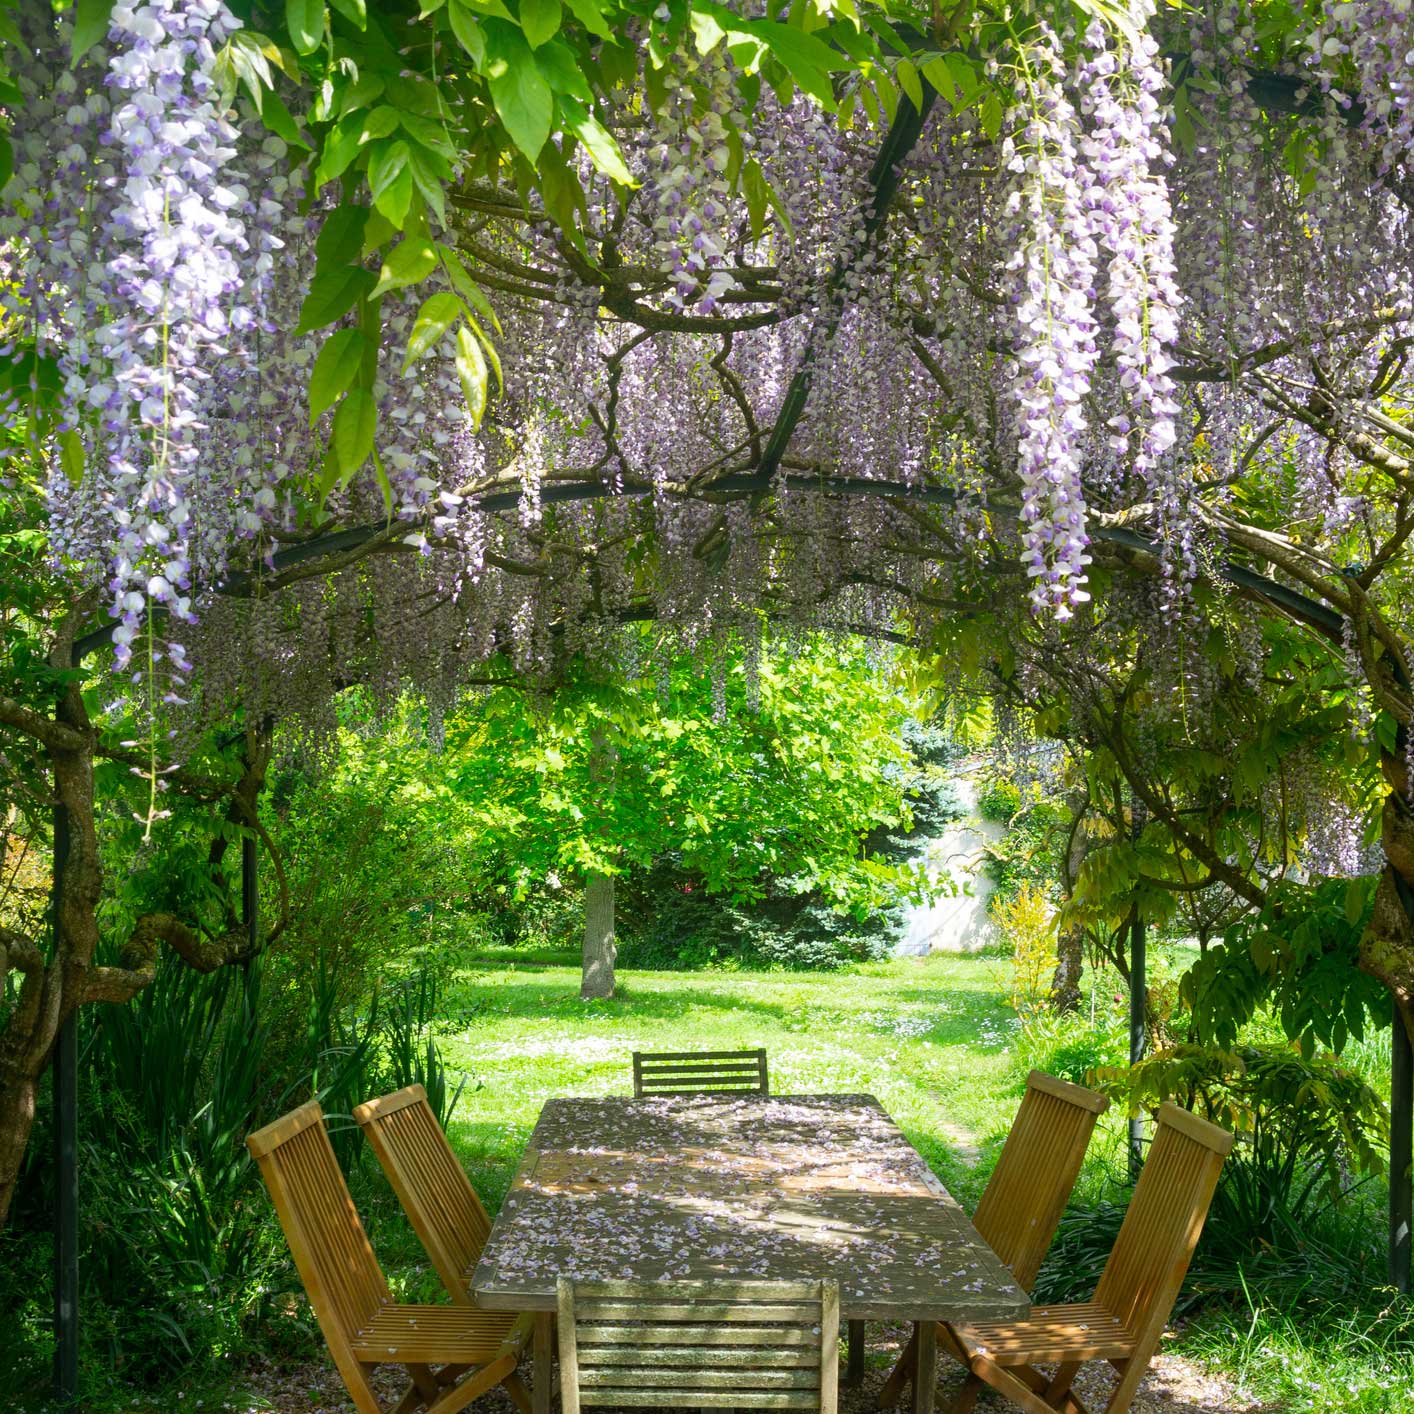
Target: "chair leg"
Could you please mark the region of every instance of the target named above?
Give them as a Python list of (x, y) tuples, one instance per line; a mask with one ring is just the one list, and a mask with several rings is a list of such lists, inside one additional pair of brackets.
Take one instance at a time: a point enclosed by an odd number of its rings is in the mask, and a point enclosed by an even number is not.
[(848, 1336), (848, 1353), (845, 1382), (848, 1387), (857, 1387), (863, 1383), (864, 1375), (864, 1351), (865, 1323), (861, 1320), (851, 1320), (847, 1322)]
[(1045, 1392), (1045, 1397), (1049, 1403), (1059, 1408), (1062, 1400), (1069, 1396), (1074, 1378), (1083, 1363), (1078, 1361), (1060, 1363)]
[(426, 1414), (454, 1414), (463, 1409), (475, 1399), (514, 1372), (516, 1361), (513, 1355), (507, 1354), (496, 1359), (452, 1388), (444, 1391), (429, 1405)]
[(529, 1393), (524, 1383), (517, 1372), (513, 1371), (501, 1382), (507, 1391), (520, 1414), (532, 1414), (532, 1405)]
[(1053, 1408), (1010, 1370), (1002, 1367), (989, 1357), (979, 1354), (971, 1361), (971, 1373), (1023, 1410), (1030, 1414), (1055, 1414)]
[(1105, 1407), (1105, 1414), (1126, 1414), (1148, 1369), (1152, 1352), (1148, 1351), (1141, 1356), (1137, 1354), (1124, 1362), (1113, 1362), (1117, 1370), (1121, 1370), (1120, 1378), (1111, 1393), (1109, 1401)]
[(984, 1386), (983, 1381), (969, 1372), (947, 1414), (971, 1414), (975, 1407), (978, 1395)]
[(906, 1386), (911, 1378), (916, 1356), (916, 1336), (911, 1333), (899, 1358), (880, 1391), (877, 1401), (879, 1409), (891, 1408), (898, 1403)]

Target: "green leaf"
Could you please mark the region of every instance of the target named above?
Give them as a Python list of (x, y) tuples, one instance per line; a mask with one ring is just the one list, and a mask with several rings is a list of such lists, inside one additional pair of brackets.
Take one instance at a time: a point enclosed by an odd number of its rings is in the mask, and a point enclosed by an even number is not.
[(485, 37), (480, 25), (474, 15), (461, 0), (449, 0), (448, 17), (454, 35), (463, 49), (472, 59), (477, 68), (481, 69), (484, 64), (486, 49)]
[(413, 187), (413, 174), (409, 166), (410, 150), (407, 141), (400, 139), (382, 144), (371, 159), (369, 167), (369, 181), (375, 207), (400, 229), (405, 221), (410, 207)]
[(324, 137), (321, 155), (315, 174), (316, 190), (343, 174), (363, 150), (362, 135), (364, 118), (360, 112), (352, 112), (340, 120)]
[(464, 324), (458, 331), (455, 365), (462, 384), (472, 419), (473, 430), (479, 429), (486, 409), (488, 394), (488, 369), (478, 341), (469, 327)]
[(595, 115), (574, 98), (562, 95), (559, 101), (565, 124), (583, 145), (597, 169), (612, 180), (628, 187), (637, 186), (612, 135), (604, 128)]
[(743, 164), (741, 175), (741, 187), (747, 208), (753, 242), (759, 240), (764, 232), (765, 216), (768, 204), (767, 183), (763, 172), (756, 158), (751, 158)]
[(588, 32), (607, 39), (613, 32), (606, 19), (603, 7), (599, 0), (564, 0), (571, 11)]
[(579, 66), (575, 53), (563, 39), (555, 39), (542, 46), (536, 53), (536, 64), (556, 95), (570, 95), (586, 105), (593, 102), (593, 94), (589, 84)]
[(334, 420), (331, 443), (337, 461), (340, 481), (346, 483), (363, 464), (372, 452), (377, 421), (377, 408), (373, 397), (365, 388), (357, 387), (351, 390), (339, 407)]
[(366, 29), (367, 19), (365, 0), (329, 0), (335, 10), (351, 21), (361, 31)]
[(553, 113), (553, 95), (521, 31), (503, 22), (488, 21), (485, 26), (487, 34), (487, 61), (485, 71), (493, 104), (515, 146), (533, 163), (537, 160), (549, 137)]
[(500, 322), (485, 294), (472, 279), (457, 252), (449, 246), (443, 245), (439, 247), (445, 270), (453, 286), (497, 331), (501, 332)]
[(437, 247), (424, 237), (409, 236), (393, 249), (382, 266), (377, 283), (371, 293), (370, 298), (377, 298), (390, 290), (419, 283), (438, 267)]
[(359, 134), (359, 144), (365, 144), (388, 136), (399, 126), (399, 112), (391, 106), (383, 104), (365, 114)]
[(520, 0), (520, 23), (526, 39), (532, 48), (537, 48), (555, 35), (560, 30), (562, 15), (560, 0)]
[(307, 54), (318, 48), (323, 38), (325, 25), (324, 0), (286, 0), (286, 21), (291, 40), (298, 53)]
[(316, 273), (301, 307), (295, 334), (308, 332), (333, 322), (347, 314), (377, 281), (372, 273), (359, 267), (344, 267)]
[(950, 69), (944, 59), (940, 56), (931, 60), (923, 66), (922, 72), (938, 93), (956, 108), (958, 91)]
[(463, 313), (464, 307), (460, 297), (448, 291), (430, 296), (421, 306), (409, 339), (403, 367), (404, 373), (435, 346)]
[(81, 436), (76, 429), (69, 429), (60, 435), (59, 440), (60, 452), (59, 461), (66, 478), (72, 486), (78, 486), (82, 483), (85, 461), (85, 450)]
[(898, 62), (895, 72), (898, 83), (910, 100), (916, 110), (921, 112), (923, 107), (923, 92), (918, 70), (911, 61), (903, 59)]
[(343, 205), (329, 212), (325, 218), (315, 244), (317, 268), (353, 265), (360, 257), (364, 231), (370, 213), (367, 207), (356, 205)]
[(114, 0), (78, 0), (73, 9), (73, 32), (71, 38), (71, 59), (76, 62), (107, 34)]
[(311, 427), (321, 414), (334, 404), (356, 379), (362, 363), (367, 342), (359, 329), (346, 328), (336, 331), (325, 343), (318, 354), (311, 374), (309, 390), (310, 421)]
[(983, 101), (980, 112), (980, 117), (983, 130), (989, 139), (996, 140), (1000, 132), (1004, 116), (1004, 112), (1000, 99), (995, 91), (989, 91)]
[(308, 150), (310, 145), (283, 101), (275, 91), (271, 90), (265, 94), (261, 112), (261, 117), (265, 127), (290, 145)]

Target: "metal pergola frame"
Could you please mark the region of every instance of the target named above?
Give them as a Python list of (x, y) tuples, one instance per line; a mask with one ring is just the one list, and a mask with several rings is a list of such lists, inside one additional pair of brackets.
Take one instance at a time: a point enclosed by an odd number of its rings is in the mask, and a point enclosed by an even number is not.
[[(72, 1404), (78, 1397), (79, 1310), (76, 1014), (71, 1014), (59, 1030), (53, 1057), (55, 1162), (56, 1168), (54, 1394), (59, 1403)], [(815, 356), (833, 334), (842, 312), (841, 293), (849, 262), (842, 256), (827, 282), (826, 295), (755, 471), (716, 478), (707, 489), (715, 493), (749, 496), (766, 492), (779, 479), (791, 488), (946, 505), (958, 500), (950, 491), (898, 482), (780, 472), (781, 463), (808, 402)], [(1414, 1153), (1414, 1052), (1396, 1011), (1393, 1024), (1390, 1157), (1389, 1270), (1391, 1284), (1405, 1294), (1411, 1290), (1411, 1228), (1414, 1224), (1414, 1184), (1410, 1176)], [(922, 133), (936, 94), (928, 85), (920, 108), (903, 95), (871, 171), (864, 245), (871, 243), (885, 220), (900, 180), (900, 169)], [(1221, 573), (1228, 581), (1339, 642), (1345, 620), (1336, 610), (1242, 566), (1224, 563)], [(359, 548), (382, 532), (382, 526), (351, 527), (277, 551), (269, 561), (274, 571)], [(1130, 1062), (1142, 1059), (1144, 1039), (1145, 958), (1143, 920), (1136, 918), (1131, 931), (1130, 1005)], [(259, 942), (258, 865), (256, 840), (247, 834), (242, 843), (242, 909), (252, 946)], [(652, 494), (649, 487), (630, 487), (618, 492), (602, 484), (551, 483), (541, 488), (540, 501), (550, 504)], [(1128, 528), (1096, 526), (1091, 538), (1157, 558), (1160, 551), (1153, 541)], [(515, 508), (523, 494), (518, 488), (487, 492), (471, 499), (483, 513)], [(59, 807), (54, 820), (55, 897), (68, 846), (68, 822)], [(86, 634), (74, 644), (73, 665), (111, 642), (111, 626)], [(248, 571), (230, 574), (216, 592), (234, 595), (248, 593), (258, 578)], [(1400, 884), (1406, 912), (1414, 919), (1414, 900)], [(1131, 1151), (1136, 1152), (1142, 1136), (1131, 1126)]]

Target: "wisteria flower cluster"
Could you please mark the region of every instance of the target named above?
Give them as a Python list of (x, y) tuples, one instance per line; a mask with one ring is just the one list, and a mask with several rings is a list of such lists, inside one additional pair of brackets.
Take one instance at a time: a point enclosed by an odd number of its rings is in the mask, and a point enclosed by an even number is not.
[(1050, 35), (1019, 60), (1015, 77), (1022, 128), (1005, 143), (1002, 154), (1012, 183), (1006, 209), (1013, 221), (1008, 291), (1016, 326), (1016, 370), (1011, 389), (1016, 409), (1018, 475), (1022, 485), (1023, 561), (1032, 580), (1032, 604), (1066, 618), (1090, 596), (1084, 587), (1089, 556), (1081, 457), (1087, 420), (1085, 404), (1098, 354), (1098, 327), (1093, 306), (1098, 253), (1086, 207), (1087, 178), (1081, 163), (1079, 117), (1065, 90), (1059, 47)]

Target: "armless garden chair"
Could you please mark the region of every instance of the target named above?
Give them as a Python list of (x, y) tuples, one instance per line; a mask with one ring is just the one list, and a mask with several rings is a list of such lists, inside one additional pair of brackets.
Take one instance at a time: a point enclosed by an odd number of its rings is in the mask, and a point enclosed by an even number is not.
[(449, 1144), (420, 1084), (416, 1084), (359, 1105), (352, 1112), (380, 1163), (416, 1233), (454, 1303), (474, 1305), (469, 1282), (490, 1233), (491, 1221)]
[[(406, 1305), (393, 1300), (356, 1211), (326, 1133), (320, 1106), (312, 1101), (247, 1137), (247, 1146), (260, 1167), (322, 1333), (359, 1414), (381, 1414), (381, 1404), (369, 1378), (374, 1366), (390, 1363), (406, 1366), (413, 1383), (396, 1408), (404, 1414), (426, 1403), (428, 1414), (452, 1414), (500, 1382), (525, 1414), (529, 1414), (529, 1399), (516, 1374), (518, 1354), (513, 1341), (514, 1314), (487, 1312), (468, 1306)], [(474, 1371), (449, 1388), (444, 1382), (470, 1368)]]
[[(1186, 1274), (1233, 1137), (1228, 1132), (1170, 1103), (1160, 1108), (1156, 1133), (1114, 1246), (1091, 1302), (1037, 1307), (1021, 1320), (948, 1327), (939, 1345), (968, 1367), (969, 1377), (952, 1409), (952, 1414), (969, 1414), (984, 1383), (1030, 1414), (1082, 1414), (1083, 1407), (1070, 1389), (1080, 1365), (1097, 1359), (1110, 1362), (1119, 1375), (1106, 1406), (1106, 1414), (1127, 1412), (1160, 1340)], [(1034, 1367), (1042, 1362), (1058, 1366), (1049, 1379)]]
[(668, 1409), (759, 1409), (838, 1412), (839, 1291), (835, 1281), (755, 1282), (700, 1281), (584, 1283), (560, 1279), (557, 1292), (562, 1414), (578, 1414), (587, 1406), (647, 1406)]
[(769, 1094), (766, 1050), (752, 1050), (685, 1053), (632, 1053), (635, 1098), (655, 1096), (726, 1093)]
[[(1110, 1104), (1106, 1096), (1034, 1070), (1028, 1076), (1025, 1094), (1004, 1146), (972, 1219), (976, 1230), (1026, 1292), (1031, 1290), (1077, 1179), (1096, 1121)], [(911, 1339), (878, 1396), (881, 1408), (896, 1404), (915, 1367), (915, 1342)]]

